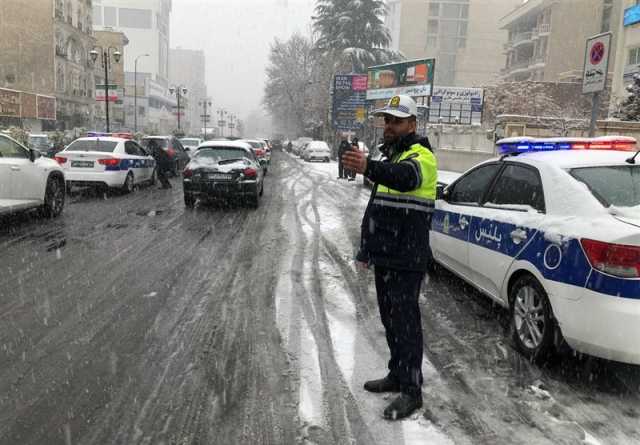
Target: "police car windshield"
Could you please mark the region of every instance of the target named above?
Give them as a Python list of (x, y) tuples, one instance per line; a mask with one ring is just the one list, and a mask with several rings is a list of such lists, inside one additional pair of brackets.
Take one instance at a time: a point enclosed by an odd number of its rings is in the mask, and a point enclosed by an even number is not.
[(238, 159), (242, 159), (247, 157), (247, 153), (242, 149), (230, 148), (202, 148), (196, 152), (196, 158), (207, 158), (212, 159), (218, 162), (226, 160)]
[(608, 166), (604, 167), (596, 167), (576, 168), (569, 171), (573, 177), (587, 185), (594, 196), (606, 207), (614, 206), (619, 207), (634, 207), (640, 205), (640, 166)]
[(70, 144), (64, 151), (76, 151), (99, 152), (103, 152), (108, 153), (114, 151), (117, 145), (117, 142), (109, 141), (105, 141), (97, 139), (95, 140), (77, 140)]

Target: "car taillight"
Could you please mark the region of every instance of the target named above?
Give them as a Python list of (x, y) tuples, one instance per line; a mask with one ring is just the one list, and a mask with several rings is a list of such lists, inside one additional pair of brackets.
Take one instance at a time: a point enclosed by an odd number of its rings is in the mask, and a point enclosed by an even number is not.
[(120, 164), (120, 160), (115, 158), (106, 158), (104, 159), (98, 159), (98, 163), (101, 165), (108, 166), (117, 166)]
[(186, 178), (191, 178), (193, 175), (193, 171), (190, 169), (187, 169), (183, 170), (183, 177)]
[(256, 178), (257, 176), (257, 170), (253, 168), (247, 168), (243, 171), (245, 178)]
[(67, 158), (59, 156), (55, 156), (54, 159), (61, 165), (65, 164), (67, 162)]
[(587, 239), (582, 239), (581, 243), (592, 267), (602, 272), (612, 275), (625, 278), (636, 278), (640, 277), (640, 247), (608, 243)]

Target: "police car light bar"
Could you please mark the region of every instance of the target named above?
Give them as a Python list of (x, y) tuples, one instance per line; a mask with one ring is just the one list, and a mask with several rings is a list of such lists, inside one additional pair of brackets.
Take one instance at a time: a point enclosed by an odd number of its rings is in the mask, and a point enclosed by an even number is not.
[(516, 137), (501, 139), (496, 143), (499, 154), (504, 155), (531, 152), (571, 150), (602, 150), (625, 151), (637, 151), (637, 144), (635, 138), (623, 136), (604, 136), (593, 138), (546, 138)]

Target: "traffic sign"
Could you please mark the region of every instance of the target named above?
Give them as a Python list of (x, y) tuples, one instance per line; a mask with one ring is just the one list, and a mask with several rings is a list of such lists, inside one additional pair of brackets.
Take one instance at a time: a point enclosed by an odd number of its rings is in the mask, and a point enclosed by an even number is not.
[(608, 69), (608, 65), (612, 35), (612, 33), (608, 32), (591, 37), (587, 39), (583, 77), (583, 94), (599, 92), (605, 90)]

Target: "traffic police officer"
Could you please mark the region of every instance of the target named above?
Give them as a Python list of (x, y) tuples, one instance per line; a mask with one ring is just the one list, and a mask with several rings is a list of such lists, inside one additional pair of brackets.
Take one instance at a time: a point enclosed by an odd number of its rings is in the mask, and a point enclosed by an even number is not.
[(422, 406), (421, 384), (423, 380), (421, 367), (423, 352), (423, 343), (420, 311), (418, 302), (421, 284), (430, 261), (429, 232), (436, 194), (437, 164), (428, 140), (416, 135), (417, 105), (411, 97), (400, 95), (392, 98), (385, 107), (374, 112), (385, 119), (384, 144), (381, 149), (388, 160), (384, 161), (368, 160), (362, 152), (352, 150), (343, 156), (344, 166), (366, 176), (375, 184), (361, 227), (361, 247), (355, 259), (363, 266), (374, 266), (376, 289), (380, 313), (390, 351), (389, 372), (385, 378), (366, 382), (363, 388), (372, 392), (401, 392), (384, 411), (385, 418), (393, 420), (406, 417)]

